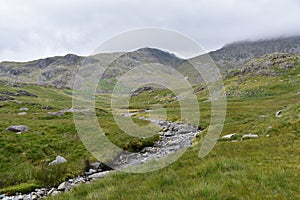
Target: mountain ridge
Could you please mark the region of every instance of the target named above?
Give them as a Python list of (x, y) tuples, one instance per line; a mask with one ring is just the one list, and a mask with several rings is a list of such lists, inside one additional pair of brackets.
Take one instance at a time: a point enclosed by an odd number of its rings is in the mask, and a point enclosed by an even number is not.
[[(6, 61), (0, 62), (0, 79), (15, 82), (33, 83), (43, 85), (51, 85), (59, 88), (64, 87), (73, 87), (73, 74), (77, 69), (88, 57), (72, 54), (68, 54), (64, 56), (56, 56), (25, 62), (16, 62)], [(207, 53), (217, 65), (221, 73), (226, 74), (234, 70), (240, 70), (248, 62), (253, 59), (259, 58), (267, 54), (277, 53), (300, 54), (300, 36), (254, 41), (244, 41), (228, 44), (218, 50)], [(191, 72), (192, 68), (191, 64), (185, 59), (180, 58), (173, 54), (166, 51), (147, 47), (129, 52), (119, 52), (120, 56), (108, 66), (102, 66), (100, 61), (98, 67), (107, 67), (103, 77), (109, 83), (117, 81), (114, 79), (121, 75), (127, 71), (140, 64), (157, 63), (175, 68), (185, 76), (189, 77), (189, 81), (194, 84), (202, 81), (202, 78), (195, 73)], [(101, 59), (109, 58), (113, 53), (101, 54)], [(199, 58), (207, 55), (201, 55), (194, 58)]]

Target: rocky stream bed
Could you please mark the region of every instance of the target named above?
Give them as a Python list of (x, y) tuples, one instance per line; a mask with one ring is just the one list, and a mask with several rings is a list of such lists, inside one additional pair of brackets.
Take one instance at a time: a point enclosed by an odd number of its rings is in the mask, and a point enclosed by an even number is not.
[[(151, 159), (160, 159), (165, 157), (173, 153), (182, 148), (185, 148), (191, 146), (192, 140), (196, 135), (200, 133), (197, 127), (190, 125), (176, 122), (172, 122), (164, 120), (148, 118), (141, 117), (140, 119), (146, 120), (158, 125), (162, 129), (159, 133), (160, 137), (160, 140), (156, 142), (153, 146), (144, 148), (139, 152), (127, 154), (123, 154), (114, 159), (118, 166), (123, 166), (123, 167), (135, 165), (139, 165), (146, 162)], [(18, 193), (13, 196), (6, 196), (5, 194), (1, 194), (0, 197), (1, 200), (35, 200), (58, 194), (69, 191), (73, 188), (81, 184), (87, 184), (94, 180), (99, 179), (104, 177), (115, 170), (109, 167), (105, 164), (101, 162), (95, 162), (90, 164), (90, 169), (82, 174), (82, 175), (72, 179), (66, 180), (56, 187), (48, 188), (38, 188), (28, 194), (24, 194)], [(134, 113), (130, 113), (128, 114), (121, 114), (125, 117), (131, 117)]]

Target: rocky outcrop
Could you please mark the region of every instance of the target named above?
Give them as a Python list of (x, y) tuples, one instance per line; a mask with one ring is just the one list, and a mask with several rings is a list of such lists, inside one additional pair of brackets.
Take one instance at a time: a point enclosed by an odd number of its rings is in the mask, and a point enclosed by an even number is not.
[(258, 58), (267, 54), (280, 53), (296, 54), (300, 54), (300, 36), (293, 37), (289, 37), (273, 39), (262, 40), (254, 41), (243, 41), (230, 44), (226, 45), (220, 49), (215, 51), (210, 52), (209, 54), (218, 66), (221, 72), (224, 72), (228, 70), (241, 69), (244, 65), (246, 63), (253, 59)]
[(280, 75), (289, 70), (295, 67), (299, 62), (299, 57), (295, 55), (279, 53), (275, 53), (273, 54), (269, 54), (264, 56), (257, 59), (254, 59), (247, 63), (245, 65), (241, 70), (241, 74), (244, 75), (244, 74), (253, 75), (276, 76)]
[(158, 89), (152, 86), (145, 86), (140, 88), (139, 88), (131, 93), (130, 92), (130, 97), (137, 96), (142, 93), (148, 91), (153, 91)]

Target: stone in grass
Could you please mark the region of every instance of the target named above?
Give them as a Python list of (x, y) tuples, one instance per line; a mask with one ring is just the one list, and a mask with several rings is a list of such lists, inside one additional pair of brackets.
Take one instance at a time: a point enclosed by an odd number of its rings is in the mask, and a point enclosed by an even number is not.
[(93, 174), (88, 176), (88, 179), (97, 179), (102, 178), (108, 175), (111, 171), (103, 171), (105, 172), (101, 172)]
[(233, 137), (234, 135), (235, 137), (235, 133), (231, 134), (230, 134), (222, 136), (221, 139), (226, 139), (224, 140), (228, 139), (232, 139)]
[(49, 163), (49, 166), (54, 165), (61, 164), (67, 162), (67, 160), (63, 157), (61, 156), (57, 156), (56, 159)]
[(22, 111), (28, 111), (29, 109), (25, 107), (23, 107), (18, 110)]
[(28, 113), (26, 112), (22, 112), (18, 113), (18, 115), (26, 115)]
[(278, 118), (282, 117), (281, 113), (282, 115), (282, 110), (280, 110), (276, 112), (275, 116)]
[(242, 140), (247, 139), (252, 139), (259, 138), (259, 136), (255, 134), (249, 133), (250, 134), (246, 134), (242, 136)]
[(9, 126), (6, 130), (14, 132), (24, 132), (29, 130), (30, 129), (26, 126), (22, 125), (11, 125), (13, 126)]

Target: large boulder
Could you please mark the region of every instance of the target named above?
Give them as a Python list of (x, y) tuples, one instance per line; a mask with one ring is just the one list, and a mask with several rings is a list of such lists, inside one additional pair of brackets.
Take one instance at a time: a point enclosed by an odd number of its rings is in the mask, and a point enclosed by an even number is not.
[(11, 125), (13, 126), (9, 126), (6, 130), (14, 132), (24, 132), (29, 130), (29, 127), (22, 125)]
[(61, 164), (67, 162), (67, 158), (66, 160), (65, 158), (61, 156), (57, 156), (56, 159), (49, 163), (50, 166), (53, 165)]

